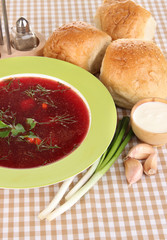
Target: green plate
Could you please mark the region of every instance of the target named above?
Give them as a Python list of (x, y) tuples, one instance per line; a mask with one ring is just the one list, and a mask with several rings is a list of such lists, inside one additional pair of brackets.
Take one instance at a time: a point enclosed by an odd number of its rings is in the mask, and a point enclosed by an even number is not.
[(57, 183), (81, 172), (87, 168), (99, 158), (106, 149), (113, 137), (116, 128), (117, 116), (115, 105), (113, 100), (109, 92), (97, 78), (81, 68), (66, 62), (54, 59), (39, 57), (19, 57), (17, 58), (11, 58), (0, 60), (0, 78), (11, 75), (18, 74), (25, 74), (29, 75), (34, 74), (41, 74), (57, 78), (62, 80), (76, 88), (86, 100), (90, 109), (91, 115), (91, 122), (88, 134), (80, 146), (73, 152), (66, 157), (56, 162), (49, 165), (30, 169), (13, 169), (2, 167), (0, 167), (0, 187), (5, 188), (29, 188), (40, 187)]

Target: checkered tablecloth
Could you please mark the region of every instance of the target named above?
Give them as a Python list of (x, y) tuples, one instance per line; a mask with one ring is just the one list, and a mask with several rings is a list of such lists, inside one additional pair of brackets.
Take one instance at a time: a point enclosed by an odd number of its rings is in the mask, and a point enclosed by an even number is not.
[[(54, 185), (41, 188), (20, 190), (0, 189), (0, 239), (5, 240), (67, 240), (89, 240), (87, 239), (106, 240), (132, 239), (139, 240), (159, 240), (167, 239), (167, 147), (164, 146), (158, 149), (158, 174), (151, 177), (143, 176), (141, 181), (133, 185), (129, 188), (126, 181), (122, 159), (133, 145), (138, 142), (135, 137), (127, 146), (125, 150), (108, 172), (102, 178), (82, 199), (63, 215), (50, 222), (44, 220), (40, 221), (37, 217), (40, 211), (44, 209), (52, 199), (60, 187), (60, 183)], [(101, 0), (8, 0), (7, 5), (9, 25), (11, 27), (20, 16), (24, 16), (30, 21), (32, 28), (43, 34), (47, 38), (54, 29), (63, 24), (75, 20), (79, 20), (88, 22), (93, 24), (93, 17), (98, 6), (101, 5)], [(155, 40), (167, 58), (167, 0), (138, 0), (137, 2), (150, 11), (157, 21), (157, 28)], [(130, 114), (127, 110), (117, 109), (119, 118), (126, 114)], [(75, 178), (73, 185), (82, 174)]]

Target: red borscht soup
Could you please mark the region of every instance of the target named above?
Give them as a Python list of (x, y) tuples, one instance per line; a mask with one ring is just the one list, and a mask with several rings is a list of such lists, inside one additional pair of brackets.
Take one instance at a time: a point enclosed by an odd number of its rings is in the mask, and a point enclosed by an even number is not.
[(1, 81), (0, 84), (0, 166), (12, 168), (31, 168), (49, 164), (61, 159), (69, 154), (79, 146), (87, 134), (89, 126), (89, 111), (83, 99), (70, 87), (58, 81), (47, 78), (32, 76), (15, 76)]

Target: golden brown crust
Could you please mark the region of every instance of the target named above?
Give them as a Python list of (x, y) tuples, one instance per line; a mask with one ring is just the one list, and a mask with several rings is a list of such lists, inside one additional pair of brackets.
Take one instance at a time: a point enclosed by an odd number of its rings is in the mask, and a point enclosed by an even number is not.
[(167, 62), (164, 56), (159, 48), (153, 42), (149, 41), (145, 41), (137, 39), (118, 39), (120, 40), (113, 41), (108, 47), (102, 63), (100, 78), (101, 80), (111, 93), (112, 96), (118, 106), (130, 109), (136, 102), (144, 98), (152, 97), (156, 97), (167, 98)]
[[(111, 36), (113, 40), (119, 39), (122, 38), (135, 38), (146, 39), (151, 40), (153, 37), (155, 33), (155, 29), (156, 25), (155, 21), (151, 15), (151, 13), (139, 5), (136, 4), (132, 1), (128, 0), (104, 0), (104, 3), (98, 8), (96, 13), (95, 20), (96, 26)], [(148, 31), (150, 31), (150, 34), (147, 34)]]
[(44, 56), (49, 57), (60, 59), (77, 65), (89, 71), (91, 71), (92, 66), (90, 60), (93, 54), (96, 55), (105, 45), (105, 49), (111, 41), (111, 38), (107, 34), (92, 26), (87, 23), (78, 21), (76, 22), (68, 23), (59, 28), (54, 31), (47, 41), (44, 48)]

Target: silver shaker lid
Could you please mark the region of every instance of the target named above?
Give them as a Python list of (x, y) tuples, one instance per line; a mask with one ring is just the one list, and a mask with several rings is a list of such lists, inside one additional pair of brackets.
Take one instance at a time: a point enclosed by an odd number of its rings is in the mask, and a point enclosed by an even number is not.
[(29, 32), (30, 32), (29, 22), (23, 17), (21, 17), (17, 20), (16, 25), (16, 30), (18, 33), (25, 34)]

